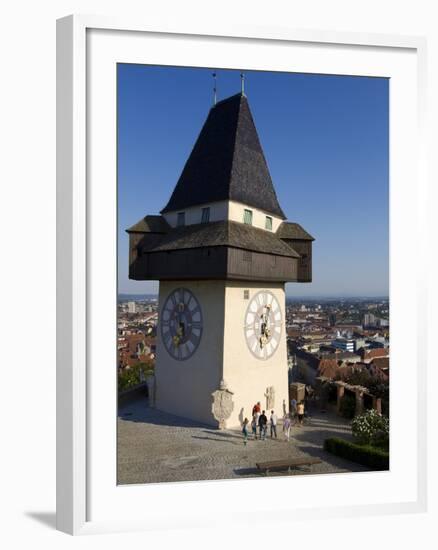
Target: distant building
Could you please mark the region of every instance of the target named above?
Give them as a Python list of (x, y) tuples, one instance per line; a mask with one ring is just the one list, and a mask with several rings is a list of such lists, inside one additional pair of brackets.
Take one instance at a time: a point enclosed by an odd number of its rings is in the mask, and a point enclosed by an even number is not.
[(348, 351), (343, 351), (337, 350), (335, 353), (331, 354), (322, 354), (321, 357), (328, 358), (336, 359), (340, 361), (342, 361), (350, 363), (357, 363), (361, 361), (361, 357), (357, 353), (353, 353)]
[(389, 349), (385, 348), (363, 349), (363, 348), (358, 351), (358, 353), (361, 357), (363, 362), (368, 364), (377, 358), (389, 357)]
[(368, 340), (367, 343), (369, 348), (372, 349), (381, 348), (385, 348), (385, 343), (377, 340)]
[(367, 346), (367, 344), (365, 338), (355, 338), (354, 343), (355, 341), (355, 350), (353, 351), (356, 351), (361, 348), (366, 348)]
[(294, 378), (311, 386), (315, 386), (316, 377), (321, 376), (332, 379), (344, 379), (353, 372), (360, 370), (366, 365), (360, 367), (360, 357), (348, 352), (344, 352), (337, 354), (312, 354), (303, 350), (297, 350), (296, 357), (297, 363), (293, 370), (296, 374)]
[(152, 360), (156, 351), (156, 342), (155, 338), (146, 336), (142, 333), (138, 333), (127, 335), (118, 339), (119, 365), (120, 368), (130, 367)]
[(363, 326), (364, 328), (371, 327), (378, 327), (382, 328), (385, 327), (389, 327), (389, 320), (375, 316), (375, 315), (370, 313), (366, 313), (363, 317)]
[(343, 337), (339, 338), (336, 338), (336, 339), (332, 341), (332, 346), (337, 349), (344, 350), (342, 351), (354, 352), (355, 350), (355, 342), (353, 339), (341, 338)]
[(368, 313), (366, 313), (363, 317), (363, 327), (374, 327), (376, 318), (374, 314)]
[(362, 328), (360, 324), (354, 322), (344, 321), (343, 322), (339, 322), (336, 326), (339, 331), (343, 331), (344, 332), (349, 331), (351, 334), (361, 329)]
[(377, 369), (385, 374), (388, 379), (389, 379), (389, 357), (375, 357), (377, 358), (373, 358), (370, 364), (370, 372), (373, 373), (372, 368)]
[(378, 335), (374, 335), (376, 336), (367, 339), (367, 344), (369, 348), (388, 348), (389, 346), (389, 339), (384, 336)]
[(136, 306), (136, 302), (132, 301), (128, 302), (128, 313), (136, 313), (137, 309)]
[(336, 322), (337, 318), (336, 313), (330, 313), (329, 316), (329, 325), (332, 327), (336, 325)]

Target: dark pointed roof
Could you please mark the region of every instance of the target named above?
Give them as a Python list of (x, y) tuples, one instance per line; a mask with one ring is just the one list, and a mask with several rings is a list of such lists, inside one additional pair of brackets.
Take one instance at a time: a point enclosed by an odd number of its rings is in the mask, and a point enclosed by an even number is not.
[(234, 200), (262, 210), (284, 219), (285, 216), (279, 204), (246, 97), (240, 93), (217, 103), (212, 107), (168, 203), (162, 211), (163, 213), (202, 204), (226, 200)]

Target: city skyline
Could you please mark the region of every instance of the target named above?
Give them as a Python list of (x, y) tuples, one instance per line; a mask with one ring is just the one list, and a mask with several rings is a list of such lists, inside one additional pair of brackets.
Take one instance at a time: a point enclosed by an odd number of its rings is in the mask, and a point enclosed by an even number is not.
[[(388, 80), (372, 78), (274, 73), (247, 71), (245, 88), (280, 203), (288, 219), (303, 224), (315, 237), (313, 283), (286, 288), (286, 296), (300, 298), (347, 297), (388, 297)], [(210, 69), (163, 68), (120, 64), (118, 68), (118, 252), (119, 294), (157, 294), (158, 282), (130, 281), (127, 272), (128, 239), (124, 230), (148, 213), (160, 211), (166, 204), (211, 106), (213, 82)], [(240, 91), (239, 71), (217, 71), (219, 100)]]
[[(332, 301), (349, 300), (361, 300), (365, 301), (372, 300), (385, 300), (389, 301), (389, 295), (315, 295), (310, 295), (300, 296), (296, 295), (292, 292), (288, 294), (286, 291), (286, 299), (295, 299), (300, 302), (308, 300), (309, 301), (328, 300)], [(126, 297), (133, 297), (131, 299), (140, 301), (144, 298), (158, 298), (158, 292), (140, 293), (130, 293), (118, 292), (118, 300), (122, 297), (126, 300)]]

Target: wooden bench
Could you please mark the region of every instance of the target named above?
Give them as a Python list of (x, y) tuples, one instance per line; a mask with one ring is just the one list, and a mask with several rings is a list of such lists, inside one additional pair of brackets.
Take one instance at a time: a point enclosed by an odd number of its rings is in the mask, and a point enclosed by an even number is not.
[(311, 468), (312, 465), (321, 463), (322, 461), (317, 458), (309, 457), (307, 458), (300, 458), (284, 460), (256, 463), (256, 467), (262, 472), (264, 472), (267, 476), (270, 470), (283, 470), (287, 469), (288, 473), (292, 468), (297, 468), (301, 466), (308, 466)]

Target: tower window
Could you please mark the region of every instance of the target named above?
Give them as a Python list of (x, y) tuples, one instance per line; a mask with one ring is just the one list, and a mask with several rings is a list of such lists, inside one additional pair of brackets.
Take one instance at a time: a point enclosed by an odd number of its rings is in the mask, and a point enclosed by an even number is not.
[(185, 224), (185, 212), (179, 212), (177, 215), (177, 227), (184, 226)]
[(202, 208), (201, 221), (201, 223), (208, 223), (210, 219), (210, 207), (204, 207), (206, 208)]
[(265, 223), (265, 229), (272, 231), (272, 217), (268, 216), (266, 216)]
[(252, 225), (253, 215), (253, 211), (248, 209), (244, 209), (244, 223), (250, 225)]

